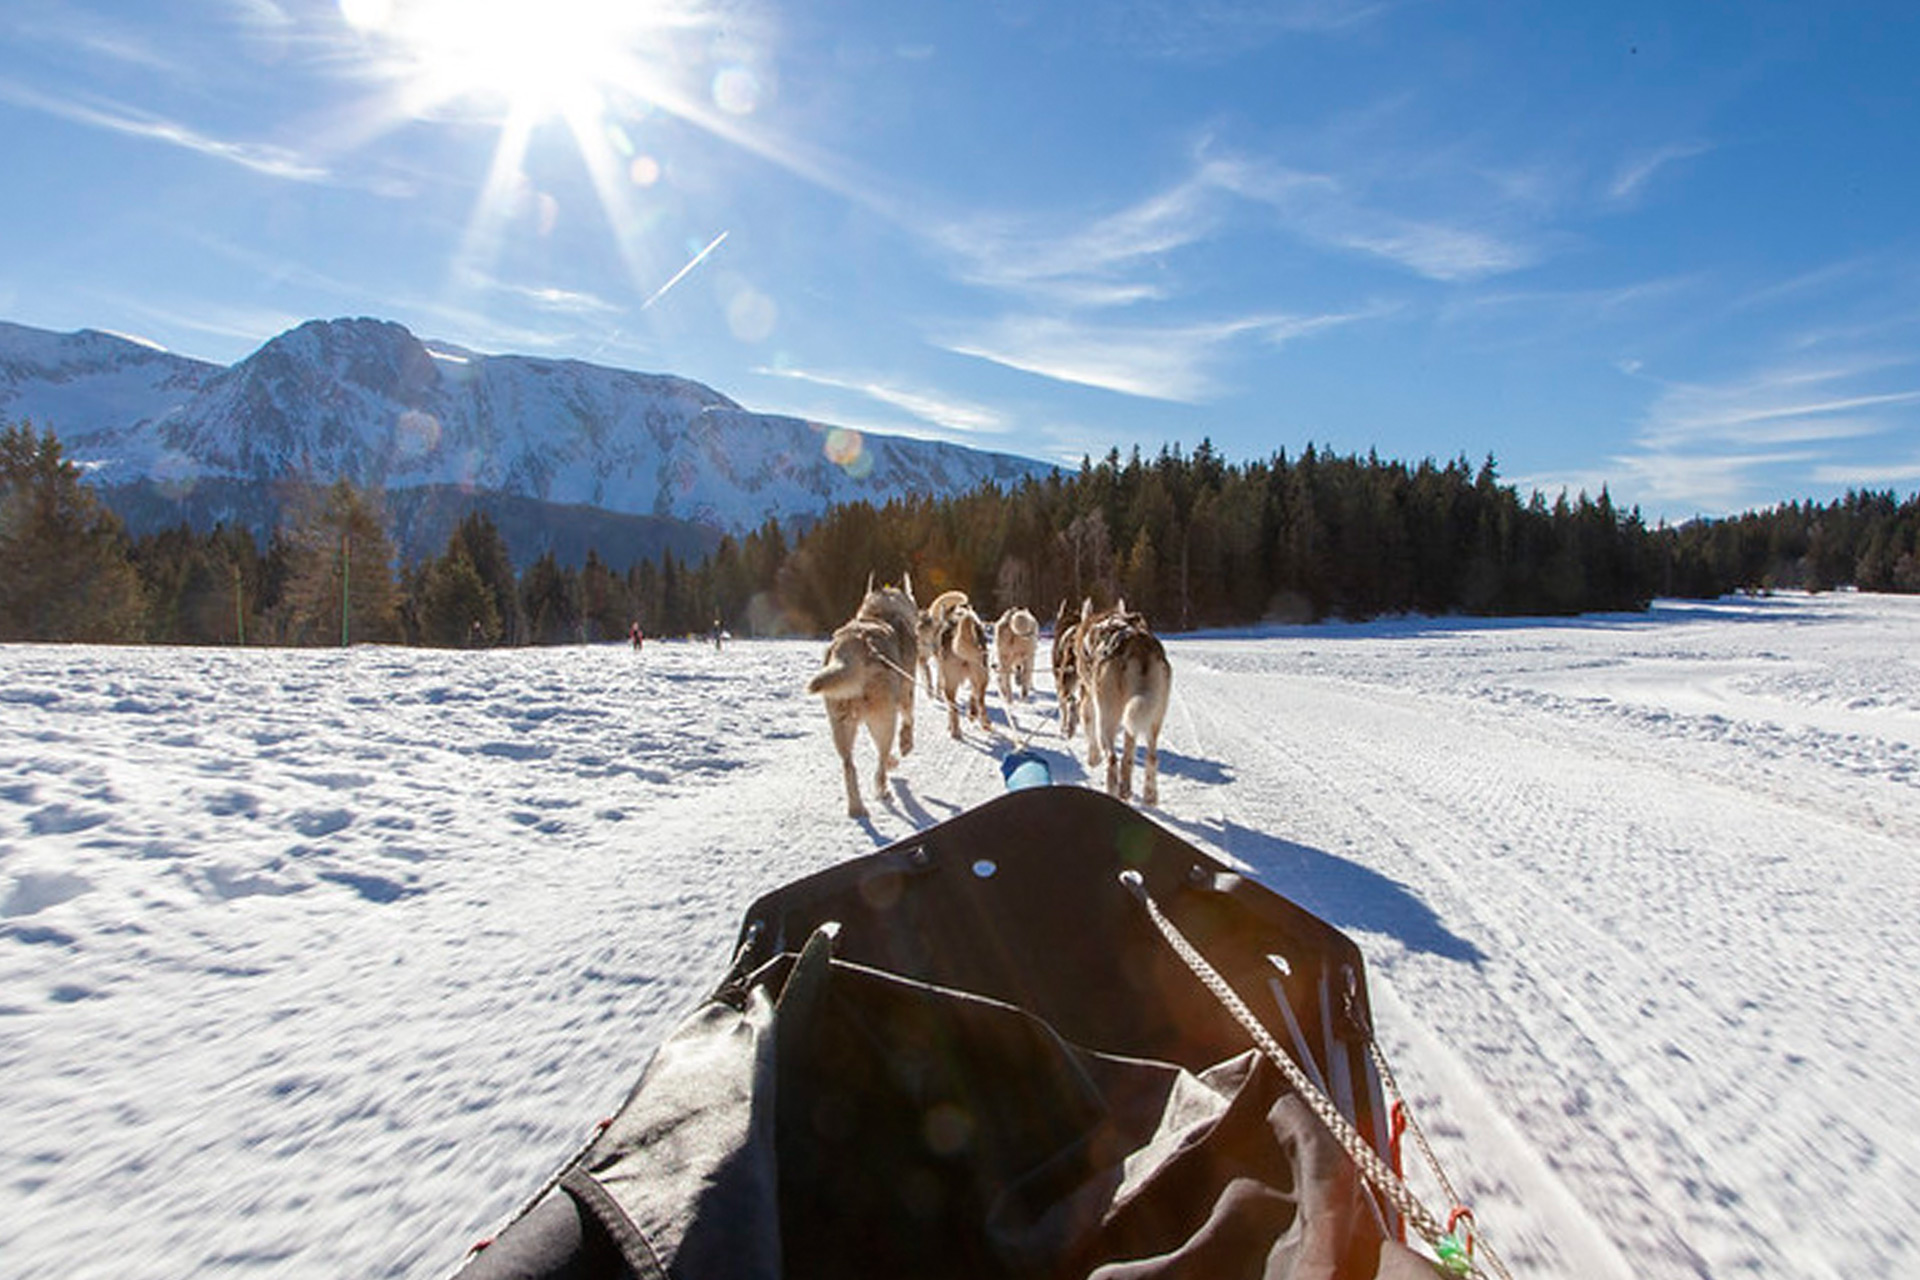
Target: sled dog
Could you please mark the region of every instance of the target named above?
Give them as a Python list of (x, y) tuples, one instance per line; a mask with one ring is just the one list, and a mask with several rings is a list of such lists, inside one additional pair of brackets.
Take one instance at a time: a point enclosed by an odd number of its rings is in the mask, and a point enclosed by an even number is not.
[(1003, 700), (1009, 704), (1013, 701), (1012, 686), (1017, 684), (1023, 700), (1030, 700), (1033, 670), (1038, 636), (1038, 621), (1027, 608), (1015, 606), (1006, 610), (992, 626), (992, 646), (998, 671), (998, 683)]
[(1072, 738), (1078, 721), (1078, 700), (1079, 688), (1077, 654), (1077, 623), (1068, 612), (1066, 602), (1063, 598), (1056, 609), (1051, 657), (1052, 672), (1063, 738)]
[[(1123, 601), (1113, 612), (1093, 618), (1083, 617), (1079, 635), (1084, 695), (1088, 697), (1089, 767), (1106, 761), (1106, 790), (1123, 801), (1131, 798), (1133, 759), (1137, 741), (1144, 744), (1145, 758), (1142, 798), (1147, 805), (1157, 805), (1158, 738), (1170, 701), (1171, 669), (1163, 645), (1151, 632), (1142, 614), (1126, 612)], [(1116, 732), (1123, 738), (1119, 752), (1112, 748)]]
[(969, 603), (967, 593), (957, 590), (949, 590), (938, 595), (917, 615), (917, 631), (919, 668), (924, 674), (926, 686), (929, 692), (938, 692), (938, 662), (941, 631), (952, 611)]
[(968, 718), (977, 722), (981, 729), (992, 732), (984, 704), (989, 680), (986, 627), (969, 605), (961, 603), (948, 612), (938, 635), (938, 661), (941, 693), (947, 704), (949, 732), (956, 739), (961, 737), (958, 701), (960, 687), (964, 682), (970, 689)]
[[(1093, 670), (1094, 656), (1090, 646), (1097, 632), (1116, 618), (1127, 616), (1128, 611), (1123, 597), (1112, 606), (1103, 610), (1096, 609), (1091, 596), (1084, 598), (1077, 619), (1071, 629), (1070, 647), (1074, 684), (1074, 694), (1071, 715), (1074, 721), (1085, 725), (1091, 735), (1093, 724)], [(1090, 738), (1089, 749), (1094, 745)]]
[(870, 575), (867, 592), (853, 618), (833, 633), (820, 667), (807, 683), (808, 693), (823, 696), (835, 746), (842, 760), (849, 817), (866, 817), (852, 757), (858, 728), (865, 723), (879, 757), (874, 783), (876, 798), (886, 798), (889, 767), (898, 763), (892, 752), (897, 731), (901, 756), (912, 751), (918, 611), (913, 600), (910, 577), (903, 587), (886, 586), (876, 589)]

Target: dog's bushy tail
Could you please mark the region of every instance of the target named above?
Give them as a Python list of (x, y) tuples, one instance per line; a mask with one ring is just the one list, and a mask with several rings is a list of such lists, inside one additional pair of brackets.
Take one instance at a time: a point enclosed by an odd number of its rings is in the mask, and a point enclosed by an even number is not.
[(856, 687), (860, 682), (861, 676), (856, 667), (839, 654), (833, 654), (809, 680), (806, 687), (808, 694), (829, 696)]
[(1123, 730), (1139, 738), (1156, 732), (1167, 711), (1170, 694), (1171, 672), (1162, 644), (1148, 632), (1129, 634), (1123, 642), (1123, 651), (1116, 660), (1124, 663), (1129, 670), (1128, 686), (1133, 690), (1121, 709), (1120, 719)]

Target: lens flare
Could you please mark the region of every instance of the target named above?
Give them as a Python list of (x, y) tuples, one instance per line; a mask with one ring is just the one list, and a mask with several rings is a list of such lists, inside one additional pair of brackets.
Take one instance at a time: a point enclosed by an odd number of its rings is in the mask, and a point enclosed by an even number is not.
[(434, 415), (419, 410), (407, 410), (400, 414), (395, 425), (393, 448), (396, 461), (403, 464), (418, 462), (433, 452), (438, 445), (442, 434), (441, 424)]
[(152, 475), (157, 488), (169, 499), (177, 501), (183, 500), (191, 494), (198, 484), (200, 476), (197, 464), (187, 455), (169, 450), (156, 461), (152, 470)]
[(824, 445), (825, 456), (853, 479), (865, 479), (873, 470), (873, 455), (866, 449), (863, 437), (859, 431), (850, 428), (836, 427), (827, 432)]
[(712, 85), (712, 96), (715, 103), (721, 110), (736, 116), (750, 115), (758, 108), (762, 95), (761, 83), (751, 70), (740, 67), (730, 67), (717, 72)]
[(766, 340), (775, 329), (778, 318), (778, 308), (772, 299), (750, 287), (741, 286), (727, 305), (727, 317), (730, 328), (736, 338), (746, 342), (757, 342)]

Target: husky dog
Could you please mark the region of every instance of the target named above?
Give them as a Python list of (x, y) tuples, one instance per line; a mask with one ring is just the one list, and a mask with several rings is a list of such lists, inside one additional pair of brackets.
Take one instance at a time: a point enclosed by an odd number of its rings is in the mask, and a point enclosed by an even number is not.
[(950, 590), (937, 595), (917, 616), (917, 629), (919, 668), (923, 672), (928, 692), (938, 691), (938, 663), (941, 633), (952, 611), (969, 603), (967, 593), (957, 590)]
[(938, 659), (942, 695), (947, 703), (950, 735), (957, 739), (961, 737), (958, 697), (960, 685), (964, 682), (971, 688), (968, 718), (977, 722), (981, 729), (992, 732), (984, 705), (988, 682), (987, 639), (985, 626), (969, 605), (961, 603), (948, 613), (938, 635)]
[(1056, 609), (1051, 659), (1052, 671), (1063, 738), (1072, 738), (1079, 717), (1079, 688), (1077, 654), (1077, 623), (1071, 618), (1064, 598)]
[[(1128, 615), (1125, 599), (1121, 598), (1112, 606), (1103, 610), (1096, 610), (1091, 596), (1084, 598), (1077, 620), (1070, 629), (1070, 658), (1074, 688), (1072, 706), (1067, 710), (1071, 720), (1085, 725), (1091, 735), (1094, 722), (1092, 705), (1093, 689), (1092, 679), (1094, 659), (1091, 645), (1096, 633), (1114, 619)], [(1089, 749), (1094, 745), (1090, 738)]]
[(1023, 700), (1030, 700), (1033, 670), (1038, 636), (1038, 621), (1027, 608), (1015, 606), (1006, 610), (992, 626), (992, 645), (999, 674), (998, 683), (1003, 700), (1012, 704), (1012, 684), (1017, 683)]
[[(1089, 618), (1090, 608), (1084, 608), (1079, 637), (1084, 692), (1088, 695), (1089, 767), (1107, 762), (1106, 790), (1121, 800), (1130, 799), (1135, 742), (1144, 740), (1146, 762), (1141, 797), (1148, 806), (1157, 804), (1158, 738), (1170, 701), (1171, 669), (1163, 646), (1149, 629), (1142, 614), (1126, 612), (1123, 601), (1113, 612)], [(1123, 736), (1120, 752), (1112, 750), (1115, 732)]]
[(912, 668), (916, 658), (918, 614), (909, 577), (902, 589), (890, 586), (875, 589), (870, 575), (867, 592), (855, 616), (834, 632), (819, 670), (808, 681), (807, 692), (824, 697), (835, 746), (843, 763), (849, 817), (866, 817), (852, 756), (858, 729), (864, 722), (880, 758), (874, 782), (876, 797), (886, 797), (888, 768), (898, 763), (892, 752), (897, 729), (901, 756), (912, 752), (915, 684)]

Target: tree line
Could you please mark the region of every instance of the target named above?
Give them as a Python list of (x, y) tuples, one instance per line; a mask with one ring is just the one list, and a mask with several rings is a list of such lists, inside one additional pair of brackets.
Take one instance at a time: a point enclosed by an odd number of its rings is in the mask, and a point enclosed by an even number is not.
[(400, 643), (456, 647), (620, 639), (637, 620), (649, 635), (703, 633), (717, 625), (741, 635), (824, 634), (850, 614), (869, 580), (911, 577), (919, 599), (958, 586), (990, 615), (1017, 604), (1050, 616), (1055, 604), (1123, 598), (1164, 630), (1391, 614), (1545, 615), (1643, 609), (1656, 594), (1701, 597), (1782, 587), (1920, 592), (1920, 498), (1858, 491), (1830, 504), (1792, 503), (1731, 518), (1649, 528), (1636, 510), (1616, 509), (1607, 491), (1549, 500), (1500, 482), (1494, 460), (1407, 463), (1307, 449), (1230, 464), (1205, 441), (1190, 454), (1170, 446), (1151, 459), (1119, 453), (1007, 489), (990, 483), (962, 496), (839, 505), (800, 530), (770, 521), (693, 564), (668, 554), (617, 569), (590, 552), (578, 568), (544, 555), (517, 573), (498, 529), (480, 512), (462, 519), (440, 555), (397, 566), (377, 496), (345, 483), (297, 491), (264, 547), (245, 529), (175, 529), (133, 538), (92, 493), (53, 435), (23, 424), (0, 429), (0, 640), (309, 645)]

